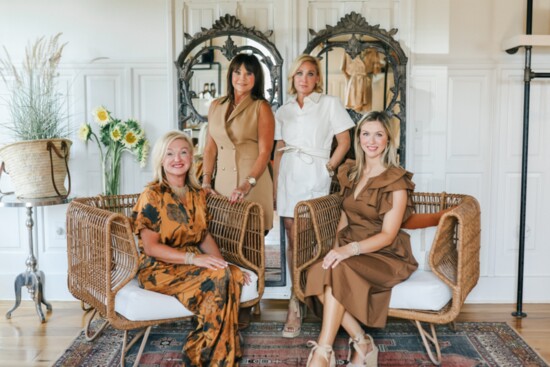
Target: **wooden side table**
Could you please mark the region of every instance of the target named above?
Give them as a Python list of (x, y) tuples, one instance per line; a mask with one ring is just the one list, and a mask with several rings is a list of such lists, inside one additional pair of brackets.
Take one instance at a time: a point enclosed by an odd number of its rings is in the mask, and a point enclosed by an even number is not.
[(19, 307), (21, 300), (21, 290), (23, 286), (26, 286), (31, 297), (35, 303), (37, 313), (42, 323), (46, 322), (42, 308), (43, 303), (46, 307), (47, 311), (52, 312), (52, 305), (44, 299), (45, 277), (43, 271), (38, 270), (38, 263), (34, 254), (33, 233), (34, 220), (32, 215), (34, 207), (39, 207), (63, 204), (67, 203), (69, 199), (56, 197), (31, 199), (18, 198), (13, 195), (0, 196), (0, 207), (26, 208), (27, 219), (26, 220), (26, 226), (28, 230), (28, 238), (29, 254), (25, 263), (27, 269), (16, 277), (14, 286), (16, 299), (14, 307), (6, 313), (6, 318), (10, 320), (12, 312)]

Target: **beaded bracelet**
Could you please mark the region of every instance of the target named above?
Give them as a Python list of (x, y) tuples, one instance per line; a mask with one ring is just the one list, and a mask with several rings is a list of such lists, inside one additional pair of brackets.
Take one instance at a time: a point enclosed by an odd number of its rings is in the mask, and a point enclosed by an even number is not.
[(358, 242), (352, 242), (351, 245), (353, 253), (353, 257), (354, 256), (360, 255), (360, 251)]

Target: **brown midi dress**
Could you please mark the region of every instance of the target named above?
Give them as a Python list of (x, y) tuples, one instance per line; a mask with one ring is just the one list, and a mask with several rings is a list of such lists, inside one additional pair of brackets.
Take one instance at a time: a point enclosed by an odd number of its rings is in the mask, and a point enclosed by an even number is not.
[(141, 230), (146, 228), (160, 234), (162, 243), (185, 252), (201, 253), (199, 246), (207, 233), (207, 217), (206, 196), (203, 190), (189, 190), (181, 200), (166, 185), (154, 183), (148, 186), (141, 195), (133, 210), (134, 230), (138, 236), (141, 253), (138, 274), (139, 284), (146, 289), (176, 297), (186, 308), (195, 314), (195, 329), (190, 332), (183, 348), (183, 358), (184, 366), (234, 366), (242, 355), (238, 334), (238, 312), (241, 292), (244, 280), (241, 270), (232, 265), (224, 269), (213, 270), (193, 265), (169, 264), (144, 254), (142, 241), (139, 235)]
[[(366, 326), (380, 328), (385, 327), (392, 287), (405, 280), (417, 269), (418, 265), (412, 254), (409, 237), (405, 232), (400, 230), (393, 243), (373, 253), (366, 253), (345, 259), (335, 269), (322, 269), (322, 261), (317, 262), (308, 271), (305, 293), (306, 303), (318, 317), (322, 317), (322, 305), (316, 296), (323, 293), (325, 286), (332, 286), (332, 294), (344, 307), (348, 312)], [(338, 177), (342, 189), (343, 199), (343, 209), (349, 224), (337, 233), (338, 246), (344, 246), (354, 241), (360, 241), (380, 232), (382, 227), (384, 216), (392, 207), (392, 191), (407, 190), (408, 200), (403, 222), (413, 213), (414, 206), (410, 195), (414, 189), (411, 173), (399, 167), (390, 167), (378, 176), (370, 178), (355, 200), (354, 195), (356, 184), (348, 180), (348, 173), (354, 163), (349, 161), (340, 166)]]

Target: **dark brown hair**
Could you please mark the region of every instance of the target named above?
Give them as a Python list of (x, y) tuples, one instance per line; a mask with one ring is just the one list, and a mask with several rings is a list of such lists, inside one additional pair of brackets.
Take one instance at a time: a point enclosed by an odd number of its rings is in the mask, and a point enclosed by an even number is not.
[(232, 74), (243, 65), (247, 71), (253, 73), (255, 78), (254, 86), (251, 91), (251, 97), (255, 100), (265, 100), (264, 93), (264, 75), (258, 58), (253, 55), (241, 53), (237, 55), (232, 59), (227, 72), (227, 96), (222, 100), (222, 104), (228, 100), (234, 102), (235, 95), (234, 94), (234, 89), (232, 83)]

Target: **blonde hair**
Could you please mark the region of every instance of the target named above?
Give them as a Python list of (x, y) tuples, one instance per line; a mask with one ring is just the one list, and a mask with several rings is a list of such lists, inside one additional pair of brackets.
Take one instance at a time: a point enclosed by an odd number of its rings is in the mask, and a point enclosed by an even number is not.
[(299, 69), (303, 63), (308, 62), (312, 63), (315, 67), (317, 71), (319, 78), (314, 89), (314, 92), (323, 93), (323, 77), (321, 71), (321, 67), (320, 62), (318, 58), (307, 54), (302, 54), (295, 59), (289, 71), (288, 82), (288, 93), (292, 95), (296, 95), (297, 91), (294, 86), (294, 81), (293, 79)]
[(391, 119), (386, 112), (373, 111), (364, 115), (358, 123), (355, 130), (354, 135), (355, 166), (350, 170), (348, 178), (352, 181), (357, 182), (360, 178), (360, 176), (366, 166), (365, 154), (362, 150), (360, 140), (361, 128), (366, 122), (377, 121), (381, 123), (388, 137), (388, 143), (382, 155), (381, 159), (382, 163), (385, 168), (392, 167), (399, 167), (397, 148), (396, 135), (395, 129), (392, 125)]
[[(167, 133), (157, 140), (153, 149), (152, 154), (153, 176), (153, 182), (161, 184), (169, 185), (166, 178), (162, 162), (165, 157), (168, 147), (172, 142), (178, 139), (185, 140), (189, 146), (189, 153), (193, 158), (194, 148), (192, 140), (189, 136), (181, 131), (174, 130)], [(195, 165), (192, 157), (191, 166), (186, 175), (185, 185), (195, 189), (200, 189), (201, 187), (196, 176), (196, 172)]]

